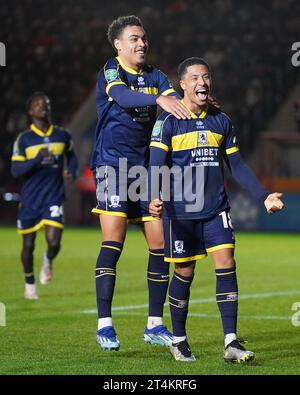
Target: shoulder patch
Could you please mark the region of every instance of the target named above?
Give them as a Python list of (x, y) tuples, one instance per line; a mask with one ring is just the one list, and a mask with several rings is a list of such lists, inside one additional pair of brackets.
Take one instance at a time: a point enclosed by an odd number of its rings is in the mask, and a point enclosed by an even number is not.
[(14, 142), (12, 155), (15, 156), (19, 154), (19, 151), (18, 140)]
[(152, 135), (153, 137), (157, 137), (158, 136), (161, 134), (162, 124), (163, 126), (163, 121), (159, 120), (157, 120), (153, 128)]
[(105, 69), (104, 75), (105, 73), (105, 77), (108, 82), (115, 80), (118, 78), (118, 74), (116, 69), (107, 69), (106, 71)]

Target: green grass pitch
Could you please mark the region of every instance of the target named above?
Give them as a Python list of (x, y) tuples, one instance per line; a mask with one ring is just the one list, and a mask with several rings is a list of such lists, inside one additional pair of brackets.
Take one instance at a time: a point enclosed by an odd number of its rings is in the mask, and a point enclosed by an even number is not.
[[(94, 267), (101, 240), (100, 230), (94, 229), (71, 229), (67, 227), (63, 237), (62, 250), (55, 261), (53, 282), (44, 287), (38, 284), (40, 299), (36, 301), (24, 301), (23, 296), (23, 277), (19, 258), (22, 238), (11, 228), (0, 228), (0, 301), (6, 306), (6, 326), (0, 326), (0, 345), (1, 353), (0, 374), (48, 374), (101, 375), (128, 374), (201, 375), (220, 374), (241, 375), (256, 374), (261, 375), (300, 374), (300, 326), (292, 326), (292, 305), (300, 300), (300, 249), (299, 236), (294, 234), (271, 234), (237, 233), (236, 259), (238, 266), (239, 294), (239, 336), (248, 340), (247, 347), (257, 353), (256, 363), (249, 366), (223, 363), (223, 339), (218, 311), (215, 301), (215, 277), (210, 257), (199, 262), (191, 292), (190, 314), (187, 326), (190, 346), (198, 361), (191, 363), (176, 362), (166, 348), (144, 344), (142, 338), (147, 316), (147, 287), (146, 283), (147, 249), (141, 232), (129, 231), (124, 250), (118, 265), (118, 272), (114, 302), (114, 321), (121, 347), (118, 352), (100, 351), (95, 341), (97, 318), (95, 310)], [(37, 238), (35, 256), (35, 274), (38, 279), (42, 256), (45, 248), (44, 233), (40, 231)], [(165, 323), (171, 328), (167, 305), (165, 311)]]

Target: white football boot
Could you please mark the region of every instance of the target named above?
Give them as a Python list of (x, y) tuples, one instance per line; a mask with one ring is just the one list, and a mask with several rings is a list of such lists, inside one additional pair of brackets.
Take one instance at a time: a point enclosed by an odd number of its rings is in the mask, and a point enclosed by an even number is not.
[(24, 298), (28, 300), (35, 300), (39, 298), (36, 285), (35, 284), (31, 284), (25, 283), (25, 285)]
[(41, 270), (40, 275), (40, 283), (43, 285), (47, 285), (51, 280), (53, 276), (52, 268), (52, 264), (50, 260), (47, 257), (46, 252), (43, 257), (43, 261)]

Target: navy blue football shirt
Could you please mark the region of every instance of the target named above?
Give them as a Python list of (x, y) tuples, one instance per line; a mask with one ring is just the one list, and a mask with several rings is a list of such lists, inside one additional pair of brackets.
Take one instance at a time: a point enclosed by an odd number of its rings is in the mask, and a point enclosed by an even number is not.
[[(23, 176), (23, 184), (21, 192), (21, 202), (23, 206), (30, 207), (34, 209), (39, 209), (53, 203), (63, 202), (64, 196), (64, 184), (63, 177), (64, 155), (71, 157), (75, 155), (73, 149), (73, 143), (70, 135), (67, 130), (58, 126), (50, 125), (48, 129), (45, 133), (37, 128), (34, 124), (31, 124), (29, 129), (20, 134), (15, 141), (11, 161), (21, 163), (32, 160), (38, 157), (41, 148), (47, 148), (54, 157), (53, 163), (43, 165), (42, 161), (38, 162), (30, 171)], [(75, 168), (70, 170), (74, 176), (77, 169), (77, 162)]]
[[(165, 95), (176, 94), (166, 76), (159, 70), (150, 66), (142, 66), (138, 72), (124, 65), (119, 57), (109, 59), (100, 71), (96, 88), (96, 97), (98, 120), (95, 132), (95, 140), (91, 163), (91, 169), (103, 165), (118, 166), (120, 158), (127, 158), (129, 166), (138, 165), (147, 165), (149, 156), (149, 145), (151, 137), (151, 133), (156, 119), (157, 111), (156, 98), (160, 95)], [(111, 88), (121, 85), (125, 86), (130, 90), (146, 94), (152, 100), (148, 100), (149, 105), (132, 108), (125, 106), (121, 107), (110, 95)]]

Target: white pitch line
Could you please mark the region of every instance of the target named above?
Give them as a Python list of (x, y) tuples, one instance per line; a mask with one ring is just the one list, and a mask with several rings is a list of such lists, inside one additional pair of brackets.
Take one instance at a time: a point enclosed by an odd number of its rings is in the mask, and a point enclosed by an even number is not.
[[(265, 316), (257, 315), (259, 316), (247, 315), (241, 315), (240, 314), (239, 319), (245, 319), (250, 320), (248, 319), (259, 320), (291, 320), (291, 316)], [(215, 318), (219, 319), (220, 318), (220, 314), (215, 314), (195, 313), (190, 313), (189, 311), (189, 317), (202, 318)], [(116, 311), (114, 315), (140, 316), (147, 317), (147, 313), (137, 312)], [(164, 314), (164, 316), (170, 316), (170, 314), (166, 313), (168, 314)]]
[[(289, 296), (300, 295), (300, 290), (293, 290), (289, 291), (285, 291), (273, 292), (263, 293), (249, 294), (239, 295), (239, 300), (244, 299), (242, 300), (253, 299), (260, 299), (274, 297), (285, 296)], [(118, 306), (112, 308), (112, 312), (118, 312), (146, 308), (148, 307), (148, 304), (142, 304), (138, 305)], [(215, 302), (215, 298), (203, 298), (199, 299), (193, 299), (189, 301), (189, 304), (195, 304), (204, 303)], [(80, 312), (86, 314), (93, 314), (97, 313), (97, 309), (87, 309)]]

